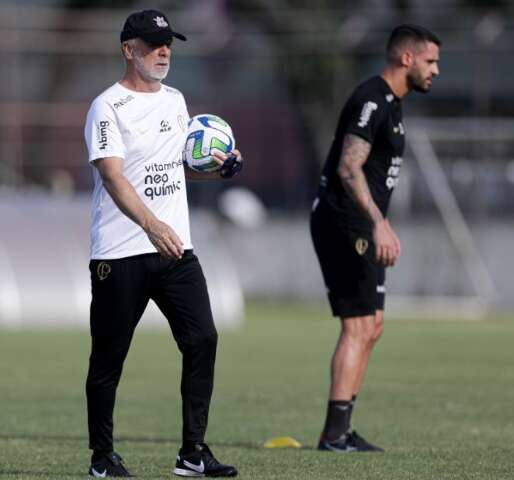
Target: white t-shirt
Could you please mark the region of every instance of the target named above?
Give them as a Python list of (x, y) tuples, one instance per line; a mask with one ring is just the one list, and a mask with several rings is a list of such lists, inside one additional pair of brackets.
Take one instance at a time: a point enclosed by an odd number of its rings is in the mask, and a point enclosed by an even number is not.
[[(192, 249), (184, 169), (182, 162), (182, 153), (185, 142), (189, 116), (183, 95), (176, 89), (163, 85), (158, 92), (146, 93), (132, 91), (116, 83), (101, 94), (94, 100), (88, 113), (85, 128), (85, 137), (89, 155), (89, 162), (106, 157), (119, 157), (123, 159), (123, 173), (148, 208), (162, 221), (170, 225), (182, 241), (185, 249)], [(91, 259), (114, 259), (157, 251), (142, 228), (121, 212), (105, 189), (98, 171), (93, 166), (94, 188), (92, 201), (91, 250)]]

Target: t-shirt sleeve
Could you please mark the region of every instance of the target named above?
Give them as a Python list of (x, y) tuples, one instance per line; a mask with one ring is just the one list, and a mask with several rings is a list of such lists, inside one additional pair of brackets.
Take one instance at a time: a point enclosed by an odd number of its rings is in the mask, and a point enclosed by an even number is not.
[(354, 100), (346, 133), (357, 135), (372, 144), (386, 117), (386, 112), (387, 104), (385, 100), (378, 95), (374, 95), (366, 97), (362, 96)]
[(88, 152), (89, 163), (99, 158), (112, 157), (116, 157), (125, 158), (125, 149), (116, 117), (110, 105), (104, 101), (98, 99), (93, 102), (87, 116), (84, 133)]

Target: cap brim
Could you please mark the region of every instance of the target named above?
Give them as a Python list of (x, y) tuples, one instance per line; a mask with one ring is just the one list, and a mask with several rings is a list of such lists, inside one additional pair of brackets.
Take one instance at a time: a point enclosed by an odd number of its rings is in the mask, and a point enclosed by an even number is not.
[(162, 31), (145, 33), (138, 36), (148, 43), (157, 45), (158, 44), (162, 44), (170, 42), (174, 37), (180, 40), (185, 41), (188, 39), (182, 34), (174, 31), (168, 30), (164, 30)]

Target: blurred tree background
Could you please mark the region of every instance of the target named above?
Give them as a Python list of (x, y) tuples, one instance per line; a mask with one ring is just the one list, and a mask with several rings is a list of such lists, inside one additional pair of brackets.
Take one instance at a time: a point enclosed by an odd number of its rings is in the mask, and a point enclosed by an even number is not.
[[(119, 52), (119, 32), (129, 12), (147, 7), (162, 9), (175, 27), (189, 36), (189, 42), (175, 44), (171, 72), (166, 82), (184, 92), (191, 114), (210, 112), (224, 116), (235, 129), (237, 140), (248, 161), (241, 183), (256, 192), (270, 208), (304, 214), (315, 194), (320, 168), (330, 144), (337, 117), (347, 96), (357, 83), (381, 71), (385, 45), (390, 30), (399, 23), (417, 22), (435, 31), (442, 38), (441, 74), (429, 96), (411, 95), (404, 104), (407, 128), (410, 119), (451, 118), (509, 118), (514, 116), (514, 91), (512, 57), (514, 41), (513, 4), (507, 1), (438, 0), (430, 3), (419, 0), (369, 0), (360, 2), (327, 0), (237, 0), (154, 1), (151, 5), (141, 1), (99, 0), (28, 0), (20, 4), (4, 0), (0, 5), (0, 29), (7, 40), (0, 47), (0, 54), (7, 73), (0, 81), (2, 108), (0, 114), (0, 183), (13, 188), (28, 186), (47, 189), (67, 187), (70, 191), (87, 192), (92, 185), (82, 138), (82, 125), (90, 100), (121, 77), (124, 65)], [(492, 151), (501, 152), (503, 163), (493, 181), (510, 188), (510, 142), (496, 143)], [(211, 206), (222, 185), (198, 189), (193, 185), (190, 192), (193, 204)], [(470, 149), (464, 144), (452, 143), (449, 158), (484, 158), (484, 146)], [(501, 212), (509, 208), (503, 200)], [(413, 194), (425, 195), (419, 188)], [(444, 144), (435, 146), (446, 152)]]

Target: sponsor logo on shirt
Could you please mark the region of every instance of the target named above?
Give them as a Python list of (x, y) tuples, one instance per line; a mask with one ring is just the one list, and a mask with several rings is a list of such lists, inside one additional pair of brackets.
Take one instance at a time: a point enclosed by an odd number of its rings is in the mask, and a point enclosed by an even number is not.
[(165, 196), (170, 196), (181, 190), (181, 180), (173, 181), (169, 182), (169, 176), (166, 174), (160, 175), (159, 173), (154, 175), (148, 175), (145, 179), (145, 185), (149, 185), (144, 191), (145, 196), (152, 200), (158, 197)]
[(107, 147), (108, 138), (107, 137), (107, 128), (109, 125), (109, 121), (100, 121), (98, 126), (99, 130), (99, 140), (100, 149), (103, 150)]
[(160, 133), (168, 132), (171, 131), (171, 127), (169, 121), (167, 120), (162, 120), (160, 123)]
[(170, 180), (170, 175), (166, 173), (182, 166), (183, 164), (182, 160), (178, 159), (177, 161), (159, 164), (155, 163), (144, 166), (146, 174), (144, 180), (144, 184), (146, 187), (144, 191), (145, 196), (152, 200), (153, 200), (157, 197), (173, 195), (176, 192), (181, 190), (181, 180)]
[(135, 98), (131, 95), (128, 95), (128, 96), (122, 99), (121, 99), (114, 103), (114, 108), (117, 109), (123, 106)]
[(391, 160), (391, 165), (388, 170), (387, 174), (386, 183), (387, 188), (390, 190), (394, 189), (397, 185), (399, 180), (399, 175), (401, 167), (403, 161), (402, 157), (393, 157)]
[(364, 105), (361, 112), (360, 118), (358, 124), (359, 127), (362, 128), (368, 125), (370, 119), (373, 112), (378, 109), (378, 105), (375, 102), (369, 101), (364, 104)]
[(397, 126), (393, 126), (393, 129), (394, 133), (401, 135), (404, 135), (405, 133), (405, 131), (402, 122), (399, 122)]
[(149, 165), (145, 165), (145, 169), (147, 173), (154, 172), (161, 172), (174, 169), (183, 165), (182, 159), (178, 159), (177, 161), (173, 161), (169, 163), (165, 163), (161, 164), (155, 163)]

